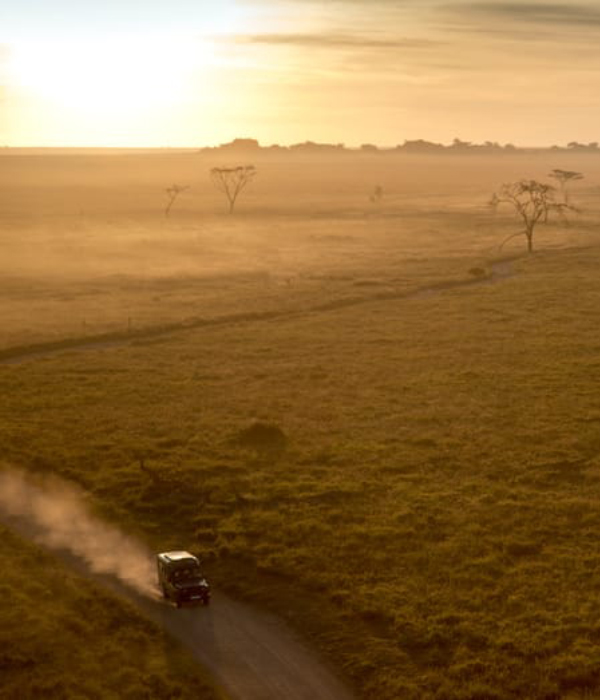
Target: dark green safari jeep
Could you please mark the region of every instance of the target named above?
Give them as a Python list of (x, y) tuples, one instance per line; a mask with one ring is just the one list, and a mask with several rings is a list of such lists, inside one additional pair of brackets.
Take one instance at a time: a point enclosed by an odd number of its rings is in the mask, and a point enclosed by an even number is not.
[(183, 603), (197, 603), (208, 605), (210, 601), (210, 586), (202, 574), (199, 559), (187, 551), (173, 551), (157, 554), (157, 560), (158, 580), (160, 588), (165, 599), (173, 601), (179, 609)]

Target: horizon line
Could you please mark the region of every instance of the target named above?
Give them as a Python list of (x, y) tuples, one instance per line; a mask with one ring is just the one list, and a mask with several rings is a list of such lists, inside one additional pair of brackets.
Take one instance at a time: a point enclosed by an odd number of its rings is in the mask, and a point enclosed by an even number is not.
[(322, 150), (360, 152), (383, 152), (409, 150), (437, 151), (446, 150), (483, 150), (504, 151), (527, 150), (565, 150), (569, 151), (588, 150), (600, 150), (598, 142), (594, 141), (585, 143), (572, 140), (563, 145), (556, 144), (546, 145), (517, 145), (511, 142), (501, 143), (497, 141), (486, 140), (479, 143), (455, 138), (449, 143), (428, 140), (423, 138), (407, 139), (394, 145), (378, 145), (371, 142), (364, 142), (359, 145), (348, 145), (340, 142), (336, 143), (308, 140), (284, 144), (274, 143), (267, 145), (261, 144), (259, 140), (252, 137), (236, 137), (230, 141), (216, 145), (200, 145), (196, 144), (184, 145), (103, 145), (81, 144), (73, 145), (63, 144), (43, 145), (3, 144), (0, 148), (0, 152), (10, 150), (129, 150), (133, 151), (148, 150), (210, 151), (223, 149), (257, 151), (268, 151), (272, 150), (293, 151)]

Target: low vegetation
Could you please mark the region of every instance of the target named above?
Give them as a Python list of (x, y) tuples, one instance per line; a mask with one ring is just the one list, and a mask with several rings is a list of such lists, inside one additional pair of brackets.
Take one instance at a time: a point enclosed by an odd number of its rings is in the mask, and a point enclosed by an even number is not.
[[(513, 263), (516, 275), (496, 284), (474, 286), (409, 301), (393, 300), (313, 314), (285, 322), (257, 322), (163, 339), (162, 343), (103, 353), (81, 354), (2, 369), (3, 411), (0, 437), (8, 458), (31, 468), (55, 471), (84, 485), (113, 518), (142, 530), (157, 549), (183, 545), (202, 553), (217, 585), (285, 612), (357, 681), (366, 697), (546, 698), (599, 689), (597, 648), (600, 596), (595, 573), (600, 563), (600, 474), (598, 432), (600, 405), (595, 385), (597, 333), (589, 321), (598, 305), (597, 249), (552, 253)], [(284, 430), (290, 444), (274, 461), (230, 439), (242, 435), (253, 418)], [(149, 475), (131, 455), (143, 442)]]
[(128, 698), (143, 700), (159, 698), (215, 700), (220, 697), (200, 674), (196, 663), (159, 629), (149, 622), (130, 604), (108, 593), (103, 588), (68, 571), (55, 559), (0, 526), (0, 579), (2, 622), (0, 629), (0, 696), (5, 700), (18, 700), (78, 698)]
[[(26, 295), (24, 277), (4, 283), (20, 294), (0, 302), (0, 316), (15, 345), (51, 335), (64, 336), (70, 320), (91, 309), (109, 327), (130, 301), (149, 324), (206, 315), (230, 317), (226, 322), (138, 339), (130, 345), (52, 356), (22, 364), (0, 365), (0, 442), (5, 460), (35, 471), (54, 472), (83, 486), (108, 518), (139, 534), (155, 549), (187, 548), (202, 554), (211, 583), (285, 616), (354, 681), (362, 697), (394, 700), (573, 699), (599, 696), (600, 571), (600, 400), (597, 389), (599, 338), (595, 323), (600, 297), (597, 214), (590, 205), (575, 228), (551, 221), (536, 233), (536, 252), (508, 260), (494, 266), (498, 242), (515, 226), (512, 214), (469, 209), (499, 182), (515, 180), (516, 162), (501, 161), (506, 171), (463, 183), (441, 200), (448, 183), (427, 180), (427, 193), (402, 190), (389, 173), (365, 170), (354, 190), (313, 200), (315, 184), (301, 168), (295, 173), (298, 210), (264, 214), (269, 201), (245, 200), (245, 220), (202, 234), (191, 280), (179, 276), (191, 245), (184, 227), (162, 244), (155, 230), (144, 245), (133, 229), (120, 249), (116, 227), (108, 237), (121, 270), (148, 246), (148, 262), (161, 250), (170, 275), (153, 270), (129, 297), (135, 275), (101, 286), (101, 294), (52, 302), (53, 316), (40, 289)], [(95, 270), (110, 268), (110, 253), (92, 237), (85, 258)], [(385, 184), (386, 198), (374, 209), (363, 195), (375, 181)], [(24, 327), (23, 307), (40, 326)], [(261, 184), (273, 176), (261, 162)], [(165, 308), (159, 311), (149, 302), (157, 294)], [(183, 199), (174, 218), (186, 220)], [(365, 205), (352, 209), (354, 195)], [(410, 188), (415, 171), (402, 184)]]

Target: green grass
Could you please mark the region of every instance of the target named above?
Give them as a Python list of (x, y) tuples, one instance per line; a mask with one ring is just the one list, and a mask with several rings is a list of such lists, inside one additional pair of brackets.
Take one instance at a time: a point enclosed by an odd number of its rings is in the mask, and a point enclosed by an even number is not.
[[(354, 681), (363, 698), (461, 700), (599, 698), (600, 578), (600, 400), (598, 390), (600, 335), (595, 321), (600, 303), (596, 159), (566, 164), (587, 174), (574, 196), (585, 212), (570, 227), (553, 224), (535, 232), (536, 255), (513, 262), (514, 275), (493, 283), (449, 288), (408, 299), (401, 296), (422, 287), (477, 278), (516, 223), (508, 211), (493, 217), (482, 206), (499, 183), (527, 176), (543, 178), (558, 157), (373, 159), (327, 163), (266, 159), (234, 218), (221, 216), (221, 201), (202, 179), (209, 164), (191, 156), (0, 158), (0, 202), (5, 270), (0, 301), (1, 349), (108, 334), (134, 335), (132, 346), (0, 366), (0, 446), (4, 459), (38, 472), (54, 472), (83, 486), (104, 514), (157, 549), (187, 547), (203, 555), (213, 584), (285, 616)], [(68, 584), (52, 619), (46, 605), (28, 619), (30, 638), (13, 621), (32, 614), (23, 598), (1, 614), (14, 625), (6, 632), (25, 658), (45, 664), (44, 649), (27, 645), (49, 637), (48, 621), (68, 628), (88, 588)], [(132, 643), (106, 632), (110, 614), (98, 603), (87, 621), (96, 640), (109, 640), (112, 655), (126, 654)], [(161, 217), (163, 188), (176, 180), (195, 186), (168, 222)], [(273, 445), (247, 442), (245, 431), (257, 421), (278, 427), (286, 437)], [(16, 578), (28, 580), (20, 542), (7, 535), (5, 549)], [(150, 647), (157, 634), (124, 603), (123, 613)], [(136, 332), (163, 325), (196, 325), (175, 335), (135, 336)], [(59, 662), (36, 669), (35, 682), (52, 687)], [(84, 653), (74, 635), (64, 635), (56, 654)], [(166, 684), (173, 682), (159, 652), (147, 655)], [(375, 210), (366, 200), (376, 182), (384, 186), (384, 202)], [(95, 668), (80, 682), (111, 683)], [(504, 251), (509, 257), (524, 249), (517, 238)], [(131, 670), (131, 688), (146, 687)], [(71, 576), (48, 565), (61, 581)]]
[(220, 696), (200, 674), (195, 662), (161, 631), (146, 619), (129, 603), (107, 592), (101, 587), (70, 572), (50, 556), (0, 526), (0, 617), (0, 696), (5, 700), (33, 700), (39, 698), (84, 698), (88, 699), (129, 698), (143, 700), (159, 698), (216, 700)]
[[(600, 400), (597, 389), (600, 336), (593, 320), (600, 303), (599, 249), (545, 252), (514, 263), (516, 275), (498, 283), (451, 290), (416, 299), (381, 301), (283, 319), (199, 330), (116, 351), (64, 356), (0, 370), (0, 389), (4, 397), (0, 438), (6, 458), (34, 469), (54, 471), (85, 486), (109, 516), (138, 532), (156, 548), (185, 546), (203, 553), (216, 585), (274, 608), (289, 618), (355, 680), (365, 698), (557, 698), (599, 693), (600, 571)], [(285, 452), (253, 451), (241, 447), (237, 436), (255, 420), (273, 423), (284, 431), (290, 444)], [(144, 454), (150, 472), (139, 469), (138, 455)]]

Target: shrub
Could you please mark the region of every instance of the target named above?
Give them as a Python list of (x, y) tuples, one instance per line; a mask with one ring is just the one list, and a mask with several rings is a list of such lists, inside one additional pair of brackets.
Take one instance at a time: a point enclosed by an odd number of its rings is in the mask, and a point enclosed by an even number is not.
[(242, 447), (262, 452), (281, 452), (287, 447), (288, 440), (285, 434), (277, 425), (261, 422), (255, 422), (248, 427), (242, 430), (238, 435), (236, 441)]

